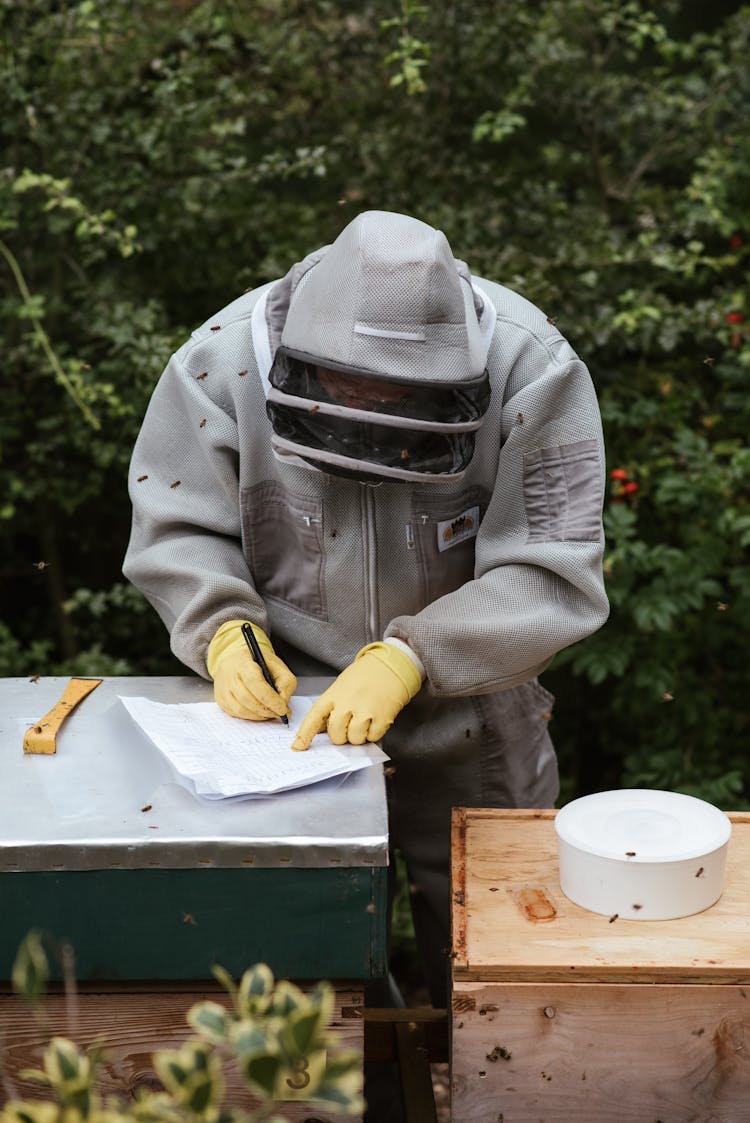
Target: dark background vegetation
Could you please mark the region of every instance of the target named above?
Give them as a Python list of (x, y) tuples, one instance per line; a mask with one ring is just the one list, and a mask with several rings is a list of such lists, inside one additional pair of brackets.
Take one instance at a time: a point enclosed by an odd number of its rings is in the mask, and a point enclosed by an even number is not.
[(245, 289), (280, 275), (306, 252), (331, 240), (356, 213), (369, 207), (405, 211), (441, 228), (474, 272), (503, 282), (545, 309), (588, 363), (600, 396), (608, 453), (606, 574), (613, 616), (600, 633), (560, 654), (543, 679), (558, 699), (551, 729), (560, 754), (564, 798), (613, 786), (665, 787), (697, 794), (729, 809), (748, 805), (750, 546), (750, 361), (746, 281), (750, 244), (750, 9), (735, 3), (625, 0), (457, 0), (448, 3), (188, 0), (0, 1), (0, 305), (3, 320), (0, 403), (0, 674), (180, 674), (157, 616), (119, 574), (130, 525), (125, 469), (148, 397), (171, 351), (202, 321)]

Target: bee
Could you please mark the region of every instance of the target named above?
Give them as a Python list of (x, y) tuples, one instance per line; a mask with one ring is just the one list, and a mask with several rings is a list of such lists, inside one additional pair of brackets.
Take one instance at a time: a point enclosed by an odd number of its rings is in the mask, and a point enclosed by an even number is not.
[(192, 925), (196, 927), (196, 922), (192, 914), (188, 913), (183, 913), (183, 923)]
[(207, 418), (203, 418), (205, 419), (202, 419), (199, 425), (200, 428), (204, 428), (207, 422)]
[(726, 611), (728, 607), (727, 603), (723, 602), (717, 602), (716, 609), (721, 612)]
[(221, 325), (213, 325), (210, 330), (214, 332), (220, 330), (221, 330)]
[(614, 922), (618, 919), (619, 915), (619, 914), (615, 913), (609, 918), (609, 922), (610, 924)]
[(196, 380), (204, 380), (208, 375), (208, 373), (209, 372), (205, 371), (200, 374), (196, 376)]
[(30, 677), (29, 681), (32, 683), (37, 683), (40, 679), (41, 675), (34, 675)]
[(152, 804), (147, 804), (141, 808), (141, 812), (147, 812), (151, 810), (152, 808)]
[(238, 372), (239, 376), (242, 377), (246, 376), (248, 373), (248, 371), (249, 370), (245, 369)]
[(40, 571), (42, 571), (50, 565), (51, 563), (42, 560), (37, 562), (32, 563), (33, 567)]
[(401, 460), (407, 460), (411, 454), (408, 449), (405, 448), (401, 450), (400, 455)]
[(547, 316), (547, 321), (550, 325), (555, 326), (557, 323), (557, 319), (552, 317)]
[(713, 357), (708, 356), (703, 359), (703, 362), (705, 365), (712, 366), (717, 360)]
[(625, 852), (627, 857), (632, 857), (636, 856), (636, 852), (632, 851)]
[(143, 474), (137, 478), (137, 482), (142, 482), (148, 479), (148, 475), (147, 474)]
[(664, 692), (662, 696), (662, 700), (666, 702), (671, 702), (675, 697), (669, 692)]
[(697, 879), (698, 878), (702, 876), (704, 872), (704, 867), (700, 867), (695, 875)]
[(320, 407), (317, 403), (308, 408), (310, 413), (314, 413), (318, 411)]
[(170, 485), (170, 489), (175, 489), (180, 486), (181, 480), (177, 480), (171, 484)]
[(520, 411), (517, 415), (516, 419), (519, 424), (523, 424), (524, 420), (524, 415)]
[(633, 904), (631, 907), (636, 911), (640, 910), (643, 906), (640, 904)]

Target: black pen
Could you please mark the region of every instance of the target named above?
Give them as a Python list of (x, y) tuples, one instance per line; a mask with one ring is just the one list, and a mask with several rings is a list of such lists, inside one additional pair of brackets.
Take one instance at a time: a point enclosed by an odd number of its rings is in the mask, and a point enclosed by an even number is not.
[[(276, 686), (267, 666), (259, 645), (249, 623), (243, 623), (241, 627), (242, 632), (251, 654), (261, 670), (264, 678), (268, 685), (276, 692)], [(282, 714), (279, 719), (288, 726), (288, 719), (286, 715)]]

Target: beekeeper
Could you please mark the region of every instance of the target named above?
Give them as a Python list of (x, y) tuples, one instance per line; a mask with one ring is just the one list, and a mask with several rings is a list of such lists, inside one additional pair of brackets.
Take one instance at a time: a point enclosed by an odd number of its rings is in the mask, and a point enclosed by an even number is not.
[[(406, 215), (371, 210), (356, 217), (331, 245), (313, 252), (281, 278), (240, 297), (200, 328), (172, 357), (154, 392), (131, 460), (130, 490), (135, 514), (124, 572), (149, 600), (169, 628), (173, 653), (196, 673), (213, 678), (216, 700), (230, 715), (261, 721), (287, 712), (298, 674), (326, 673), (338, 676), (306, 716), (293, 746), (302, 750), (325, 727), (336, 745), (382, 739), (392, 764), (388, 781), (392, 844), (404, 854), (411, 884), (415, 927), (434, 1004), (444, 1005), (449, 928), (448, 877), (451, 806), (552, 807), (558, 793), (556, 758), (547, 729), (553, 698), (536, 680), (557, 651), (600, 628), (609, 613), (602, 580), (604, 460), (598, 404), (587, 369), (551, 321), (527, 300), (496, 283), (472, 276), (440, 231)], [(240, 628), (250, 621), (276, 684), (272, 690), (249, 655)]]

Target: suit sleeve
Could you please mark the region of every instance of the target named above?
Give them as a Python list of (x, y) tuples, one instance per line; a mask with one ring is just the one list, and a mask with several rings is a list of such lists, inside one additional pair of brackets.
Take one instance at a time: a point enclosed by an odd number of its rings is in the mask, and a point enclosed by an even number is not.
[(153, 394), (130, 462), (129, 489), (133, 506), (132, 530), (123, 568), (124, 575), (144, 594), (170, 630), (172, 651), (185, 664), (206, 678), (205, 649), (220, 625), (229, 619), (246, 618), (267, 629), (266, 607), (256, 591), (241, 546), (237, 427), (230, 404), (213, 401), (199, 376), (186, 371), (178, 352), (170, 361)]
[(609, 616), (602, 574), (604, 539), (601, 521), (605, 476), (604, 452), (598, 403), (588, 370), (560, 335), (554, 345), (539, 342), (532, 376), (508, 380), (513, 391), (484, 422), (482, 439), (498, 442), (498, 430), (502, 435), (491, 497), (476, 538), (475, 578), (412, 615), (393, 619), (385, 634), (406, 640), (424, 663), (430, 693), (442, 696), (472, 695), (507, 689), (538, 675), (558, 651), (597, 630)]

